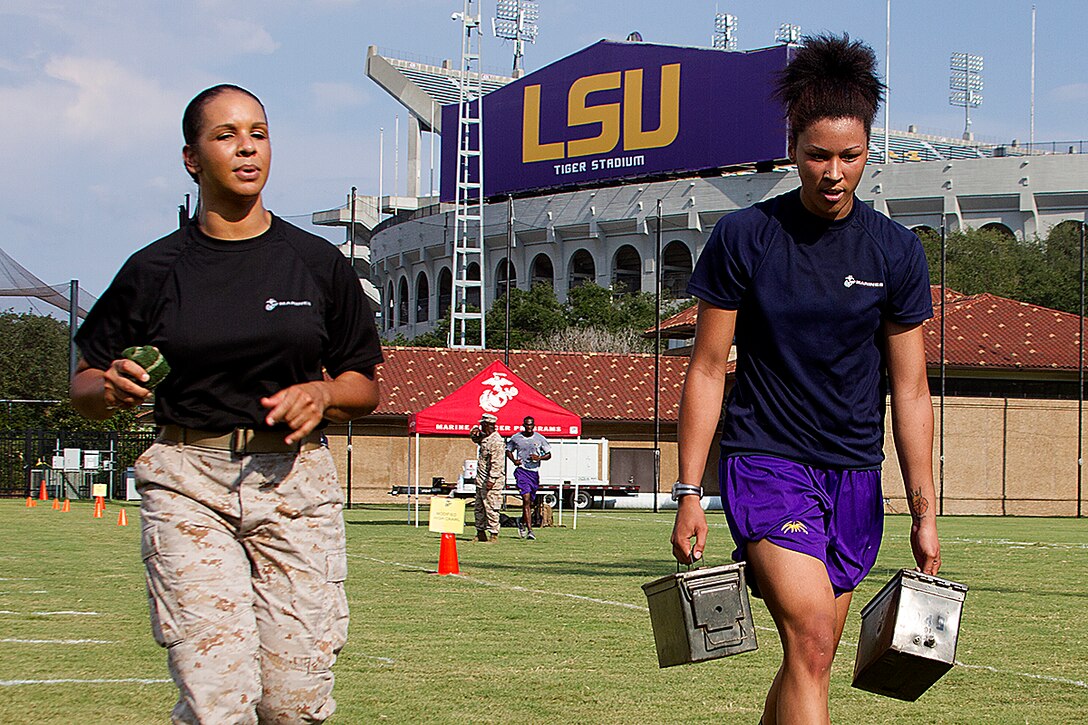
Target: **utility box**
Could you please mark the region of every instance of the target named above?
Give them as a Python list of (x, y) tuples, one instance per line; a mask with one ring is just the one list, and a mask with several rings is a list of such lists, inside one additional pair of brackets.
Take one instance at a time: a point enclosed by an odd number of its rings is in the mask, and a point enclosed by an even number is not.
[(653, 581), (642, 586), (647, 598), (660, 668), (720, 658), (758, 649), (746, 587), (743, 562), (677, 573)]
[(861, 610), (862, 626), (857, 653), (853, 683), (854, 687), (901, 700), (914, 701), (954, 665), (961, 615), (967, 589), (965, 585), (904, 568)]
[(137, 490), (136, 485), (136, 476), (134, 467), (129, 467), (124, 470), (125, 494), (125, 499), (129, 501), (140, 500), (140, 495)]

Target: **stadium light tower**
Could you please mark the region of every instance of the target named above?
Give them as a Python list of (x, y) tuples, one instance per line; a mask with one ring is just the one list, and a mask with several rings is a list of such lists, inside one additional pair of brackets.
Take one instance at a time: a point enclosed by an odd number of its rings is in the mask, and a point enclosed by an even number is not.
[(965, 107), (965, 126), (963, 136), (964, 140), (970, 140), (972, 136), (970, 128), (971, 124), (969, 114), (970, 108), (980, 106), (983, 101), (982, 91), (983, 87), (982, 71), (983, 67), (983, 56), (959, 52), (952, 52), (950, 62), (950, 87), (951, 93), (949, 99), (950, 105)]
[(801, 37), (801, 26), (788, 23), (781, 23), (775, 36), (775, 42), (782, 44), (799, 44)]
[(737, 39), (736, 35), (738, 26), (738, 20), (736, 16), (726, 13), (716, 13), (715, 17), (714, 32), (712, 36), (712, 48), (727, 51), (737, 51)]
[(510, 40), (514, 42), (512, 76), (517, 79), (523, 75), (521, 60), (524, 54), (524, 42), (535, 43), (538, 30), (537, 22), (539, 15), (537, 3), (530, 0), (497, 0), (496, 15), (492, 20), (493, 32), (497, 38)]

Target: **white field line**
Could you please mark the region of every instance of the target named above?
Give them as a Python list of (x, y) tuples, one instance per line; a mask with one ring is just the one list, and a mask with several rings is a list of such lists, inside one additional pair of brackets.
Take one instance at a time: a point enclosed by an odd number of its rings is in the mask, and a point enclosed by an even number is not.
[[(940, 536), (941, 543), (950, 542), (965, 544), (972, 544), (1007, 547), (1017, 549), (1031, 548), (1036, 549), (1053, 549), (1088, 550), (1088, 543), (1069, 542), (1065, 543), (1034, 541), (1018, 541), (1000, 538), (994, 539), (955, 537), (948, 537)], [(909, 539), (907, 535), (895, 533), (896, 534), (886, 534), (887, 538), (900, 539)]]
[(17, 612), (9, 610), (0, 610), (0, 614), (24, 616), (28, 615), (43, 616), (57, 616), (61, 615), (84, 616), (101, 616), (100, 613), (92, 611), (33, 611), (28, 613), (24, 612)]
[[(475, 584), (513, 591), (566, 598), (645, 612), (649, 612), (648, 607), (550, 590), (537, 589), (491, 582), (460, 574), (451, 574), (450, 576)], [(991, 666), (966, 664), (956, 659), (955, 665), (969, 669), (985, 670), (996, 674), (1027, 678), (1084, 688), (1088, 688), (1086, 681), (999, 669)], [(384, 560), (363, 555), (349, 554), (348, 557), (359, 558), (385, 565), (399, 567), (422, 572), (433, 572), (434, 570), (420, 566)], [(858, 643), (844, 639), (840, 643), (856, 649)], [(776, 629), (756, 625), (756, 629), (772, 632)]]
[(114, 644), (118, 641), (93, 639), (30, 639), (8, 638), (0, 638), (0, 643), (37, 644), (63, 644), (67, 645), (78, 644)]
[(58, 679), (51, 679), (0, 680), (0, 687), (7, 687), (25, 685), (83, 684), (165, 684), (172, 683), (171, 679), (126, 678), (98, 679), (56, 678)]
[(33, 581), (37, 579), (26, 577), (0, 577), (0, 581)]
[(955, 659), (955, 665), (969, 669), (983, 670), (998, 674), (1011, 675), (1078, 687), (1088, 689), (1088, 682), (1081, 680), (1075, 680), (1032, 673), (1023, 673), (999, 669), (991, 666), (967, 664)]
[[(639, 611), (648, 612), (648, 608), (638, 605), (622, 602), (594, 598), (582, 595), (523, 587), (519, 585), (510, 585), (492, 582), (460, 574), (451, 574), (450, 576), (466, 581), (484, 586), (520, 592), (561, 597), (618, 607)], [(433, 572), (434, 570), (424, 567), (379, 559), (366, 556), (349, 554), (349, 556), (360, 558), (386, 565), (399, 567), (422, 572)]]

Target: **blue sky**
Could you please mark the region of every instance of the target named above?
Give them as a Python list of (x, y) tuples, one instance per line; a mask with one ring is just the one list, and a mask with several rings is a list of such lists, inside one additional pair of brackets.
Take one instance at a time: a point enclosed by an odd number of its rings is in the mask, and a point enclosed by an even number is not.
[[(460, 48), (459, 25), (450, 19), (462, 0), (109, 0), (2, 0), (0, 12), (0, 247), (50, 285), (78, 278), (87, 290), (100, 295), (126, 256), (176, 227), (176, 206), (195, 189), (181, 166), (180, 116), (186, 102), (201, 89), (222, 81), (244, 85), (262, 98), (269, 112), (274, 160), (265, 204), (276, 213), (307, 227), (310, 212), (341, 204), (353, 184), (364, 194), (378, 191), (378, 127), (385, 127), (385, 193), (393, 192), (393, 130), (398, 112), (402, 137), (407, 127), (405, 112), (363, 74), (367, 45), (458, 63)], [(891, 127), (954, 135), (963, 132), (963, 110), (948, 105), (948, 60), (953, 50), (985, 55), (985, 103), (971, 113), (973, 130), (983, 140), (1029, 139), (1030, 0), (892, 0)], [(529, 72), (603, 38), (622, 39), (637, 29), (648, 42), (708, 46), (715, 10), (738, 16), (740, 49), (769, 46), (780, 22), (800, 24), (804, 32), (844, 31), (871, 44), (884, 63), (885, 0), (840, 0), (834, 4), (797, 0), (674, 0), (665, 3), (636, 0), (541, 0), (538, 44), (528, 47), (525, 66)], [(1083, 41), (1088, 22), (1088, 3), (1083, 0), (1037, 0), (1036, 142), (1088, 139), (1088, 82)], [(506, 72), (511, 60), (511, 44), (487, 37), (482, 62), (489, 71)], [(484, 0), (484, 15), (494, 14), (495, 0)], [(339, 229), (320, 232), (339, 243)]]

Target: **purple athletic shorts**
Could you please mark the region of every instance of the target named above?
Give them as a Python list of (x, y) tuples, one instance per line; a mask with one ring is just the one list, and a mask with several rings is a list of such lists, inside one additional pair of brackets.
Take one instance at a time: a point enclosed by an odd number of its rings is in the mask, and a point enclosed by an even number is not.
[(539, 473), (535, 470), (527, 470), (520, 467), (516, 467), (514, 473), (515, 485), (521, 495), (534, 495), (539, 487)]
[(741, 455), (722, 459), (718, 465), (723, 507), (737, 549), (733, 553), (734, 560), (745, 560), (747, 543), (764, 539), (787, 549), (810, 555), (824, 563), (836, 595), (854, 590), (868, 573), (876, 561), (883, 530), (883, 499), (880, 470), (822, 469), (775, 457), (759, 455)]

